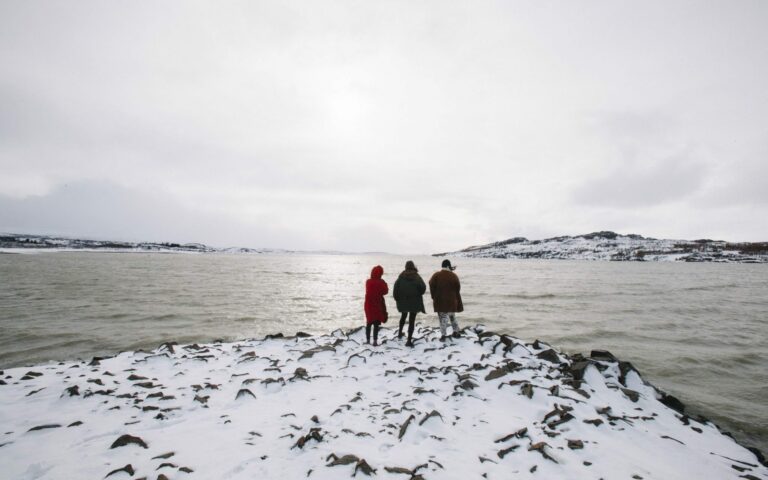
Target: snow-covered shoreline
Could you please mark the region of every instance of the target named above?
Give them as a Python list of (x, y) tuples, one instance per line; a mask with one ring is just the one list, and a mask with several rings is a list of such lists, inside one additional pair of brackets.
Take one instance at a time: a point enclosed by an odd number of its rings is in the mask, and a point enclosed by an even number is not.
[(151, 352), (124, 352), (114, 357), (9, 369), (0, 374), (0, 458), (4, 478), (23, 479), (42, 478), (206, 478), (340, 478), (371, 475), (380, 478), (517, 478), (768, 479), (768, 470), (752, 453), (703, 419), (696, 420), (667, 406), (681, 408), (677, 401), (645, 383), (630, 363), (616, 361), (608, 352), (592, 351), (590, 358), (564, 355), (539, 341), (527, 345), (519, 339), (486, 331), (482, 326), (465, 328), (463, 338), (440, 343), (436, 329), (418, 326), (416, 348), (408, 349), (385, 328), (380, 347), (365, 346), (361, 330), (317, 336), (299, 335), (203, 345), (164, 345)]
[(707, 262), (726, 263), (768, 263), (768, 242), (748, 242), (734, 243), (709, 239), (693, 240), (657, 239), (634, 234), (624, 235), (609, 231), (602, 231), (582, 235), (557, 237), (541, 240), (531, 240), (521, 237), (517, 237), (484, 245), (468, 247), (459, 251), (434, 254), (434, 256), (452, 256), (470, 258), (538, 259), (605, 261)]

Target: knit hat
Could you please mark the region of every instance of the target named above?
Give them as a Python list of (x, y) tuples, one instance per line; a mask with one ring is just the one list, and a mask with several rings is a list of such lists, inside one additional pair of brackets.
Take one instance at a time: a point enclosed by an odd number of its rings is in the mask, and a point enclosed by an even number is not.
[(446, 259), (442, 261), (442, 268), (447, 268), (452, 271), (456, 268), (452, 266), (450, 260)]
[(418, 270), (415, 265), (413, 261), (410, 260), (406, 262), (405, 266), (405, 270), (408, 271), (409, 270), (418, 272)]

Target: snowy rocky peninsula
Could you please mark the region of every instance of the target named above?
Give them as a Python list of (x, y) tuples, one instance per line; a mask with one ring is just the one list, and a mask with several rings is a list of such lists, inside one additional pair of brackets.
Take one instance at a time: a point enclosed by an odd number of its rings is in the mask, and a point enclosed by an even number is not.
[(568, 356), (539, 341), (528, 343), (478, 327), (464, 328), (462, 338), (439, 342), (437, 329), (417, 327), (415, 348), (407, 348), (385, 328), (381, 346), (366, 346), (361, 329), (324, 335), (268, 336), (264, 339), (202, 345), (165, 344), (154, 351), (123, 352), (113, 357), (9, 369), (0, 373), (0, 477), (11, 479), (206, 479), (299, 478), (487, 479), (768, 479), (768, 469), (753, 452), (743, 447), (705, 419), (687, 416), (682, 403), (647, 384), (631, 364), (617, 360), (607, 351), (594, 351), (588, 356)]
[(481, 258), (550, 259), (632, 261), (665, 261), (755, 263), (768, 263), (768, 242), (746, 242), (736, 243), (717, 240), (702, 239), (698, 240), (674, 240), (649, 238), (634, 234), (623, 235), (608, 231), (602, 231), (576, 236), (563, 236), (540, 240), (529, 240), (523, 237), (517, 237), (484, 245), (468, 247), (459, 251), (434, 254), (434, 256), (451, 256)]
[(198, 243), (144, 242), (135, 242), (108, 240), (80, 239), (55, 236), (6, 233), (0, 235), (0, 253), (34, 253), (48, 251), (77, 252), (124, 252), (189, 253), (290, 253), (284, 250), (232, 247), (220, 248)]

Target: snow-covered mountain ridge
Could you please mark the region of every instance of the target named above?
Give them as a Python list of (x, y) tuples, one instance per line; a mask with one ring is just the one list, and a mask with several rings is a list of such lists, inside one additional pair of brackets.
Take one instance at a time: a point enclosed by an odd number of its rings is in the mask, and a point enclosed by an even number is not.
[(276, 253), (287, 251), (272, 249), (260, 249), (237, 247), (218, 248), (199, 243), (188, 243), (184, 244), (159, 242), (135, 242), (102, 240), (80, 239), (43, 235), (17, 234), (0, 234), (0, 252), (21, 253), (48, 250), (73, 251), (139, 252), (169, 252), (204, 253)]
[(747, 242), (735, 243), (711, 239), (689, 240), (655, 239), (635, 234), (622, 235), (611, 231), (601, 231), (577, 236), (563, 236), (540, 240), (532, 240), (522, 237), (516, 237), (501, 241), (478, 246), (473, 246), (454, 252), (437, 253), (433, 256), (453, 256), (479, 258), (552, 259), (603, 260), (620, 261), (671, 261), (706, 262), (768, 263), (768, 242)]

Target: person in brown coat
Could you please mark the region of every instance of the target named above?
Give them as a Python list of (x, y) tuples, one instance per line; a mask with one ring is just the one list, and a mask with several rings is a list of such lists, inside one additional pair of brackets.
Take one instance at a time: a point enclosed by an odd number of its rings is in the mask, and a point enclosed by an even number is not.
[(456, 267), (452, 267), (449, 260), (445, 259), (442, 263), (442, 269), (432, 275), (429, 281), (430, 293), (433, 300), (434, 311), (438, 314), (441, 332), (441, 341), (445, 340), (447, 333), (448, 323), (450, 322), (453, 331), (452, 334), (454, 338), (460, 338), (459, 328), (457, 323), (455, 313), (463, 311), (463, 305), (460, 293), (460, 284), (458, 276), (453, 271)]

